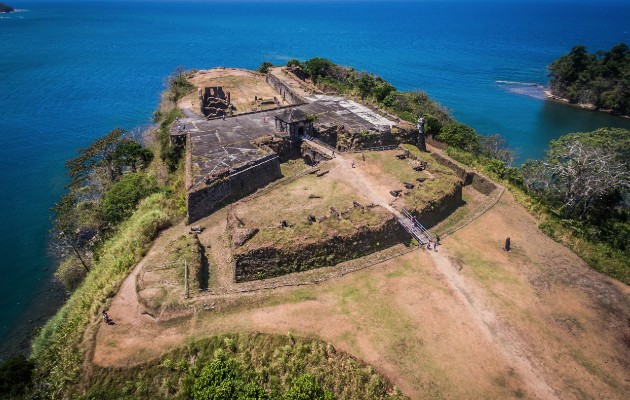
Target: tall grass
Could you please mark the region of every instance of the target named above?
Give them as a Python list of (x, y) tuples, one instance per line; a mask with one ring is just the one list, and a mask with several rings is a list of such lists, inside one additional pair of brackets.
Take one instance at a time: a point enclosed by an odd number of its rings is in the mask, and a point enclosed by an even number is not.
[(103, 251), (85, 280), (60, 310), (42, 329), (32, 343), (32, 358), (35, 362), (38, 376), (36, 390), (43, 398), (66, 398), (70, 396), (68, 390), (71, 385), (78, 383), (86, 351), (81, 345), (88, 325), (99, 318), (101, 312), (107, 303), (115, 294), (132, 267), (144, 256), (159, 231), (170, 225), (175, 215), (173, 201), (164, 193), (156, 193), (143, 200), (136, 211), (102, 247)]

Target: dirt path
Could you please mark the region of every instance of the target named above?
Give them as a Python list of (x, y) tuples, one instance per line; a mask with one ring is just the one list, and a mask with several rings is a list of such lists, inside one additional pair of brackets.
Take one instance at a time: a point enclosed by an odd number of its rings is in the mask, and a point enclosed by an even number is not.
[[(230, 332), (251, 331), (317, 336), (373, 365), (412, 398), (517, 398), (561, 399), (600, 398), (623, 399), (630, 390), (630, 364), (626, 356), (630, 348), (630, 289), (591, 270), (573, 253), (540, 232), (536, 221), (506, 193), (496, 206), (445, 240), (437, 252), (416, 251), (352, 274), (316, 285), (223, 296), (190, 303), (190, 313), (178, 319), (161, 320), (143, 314), (135, 293), (135, 278), (143, 263), (139, 264), (127, 279), (110, 307), (110, 315), (117, 321), (115, 326), (100, 326), (93, 361), (102, 366), (122, 367), (151, 359), (189, 339)], [(339, 157), (335, 161), (361, 194), (375, 203), (390, 206), (383, 197), (371, 189), (369, 179), (362, 179), (361, 164), (353, 169), (348, 159)], [(186, 227), (178, 226), (162, 234), (147, 256), (158, 257), (162, 243), (183, 233)], [(515, 249), (507, 254), (501, 248), (506, 235), (511, 237)], [(222, 235), (222, 225), (218, 224), (206, 231), (210, 235)]]
[[(513, 365), (520, 375), (524, 377), (530, 392), (535, 393), (537, 398), (546, 399), (553, 399), (558, 398), (555, 393), (544, 380), (541, 372), (534, 367), (523, 353), (522, 339), (498, 319), (496, 311), (490, 306), (485, 304), (479, 291), (473, 287), (472, 281), (467, 281), (456, 272), (458, 268), (444, 255), (440, 252), (429, 252), (435, 265), (459, 300), (463, 304), (475, 323), (478, 330), (484, 334), (488, 340), (498, 347), (499, 351), (504, 355), (508, 364)], [(352, 158), (339, 154), (331, 161), (341, 166), (339, 173), (346, 176), (346, 181), (351, 182), (357, 191), (364, 197), (388, 210), (400, 220), (404, 219), (403, 215), (390, 204), (386, 199), (373, 189), (373, 183), (362, 171), (361, 162)]]
[(554, 390), (545, 381), (542, 373), (535, 366), (531, 364), (524, 350), (523, 340), (504, 323), (497, 314), (497, 310), (485, 303), (478, 289), (474, 287), (471, 281), (467, 280), (458, 274), (459, 267), (452, 263), (448, 256), (440, 252), (432, 252), (431, 256), (437, 268), (446, 279), (454, 294), (475, 322), (477, 327), (487, 340), (494, 344), (505, 358), (508, 364), (513, 365), (518, 374), (524, 378), (530, 392), (540, 399), (559, 399)]

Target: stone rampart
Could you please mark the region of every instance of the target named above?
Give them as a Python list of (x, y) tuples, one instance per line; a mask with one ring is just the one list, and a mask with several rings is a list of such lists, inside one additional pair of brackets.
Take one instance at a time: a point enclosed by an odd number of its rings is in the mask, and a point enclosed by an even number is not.
[(280, 167), (279, 158), (277, 154), (272, 154), (263, 158), (256, 160), (255, 164), (248, 164), (230, 171), (230, 174), (222, 178), (215, 180), (199, 190), (189, 192), (187, 195), (187, 211), (188, 209), (187, 221), (189, 224), (207, 216), (217, 209), (230, 202), (235, 201), (252, 193), (258, 189), (282, 177)]
[(307, 102), (306, 99), (299, 94), (293, 89), (280, 79), (271, 73), (270, 72), (267, 76), (266, 80), (269, 85), (281, 95), (284, 99), (292, 104), (302, 104)]
[(287, 249), (272, 247), (264, 247), (255, 249), (246, 253), (234, 254), (235, 266), (235, 281), (240, 282), (273, 277), (333, 265), (379, 251), (402, 242), (407, 236), (393, 216), (376, 228), (360, 228), (355, 234), (347, 236), (334, 236), (323, 241), (305, 244), (295, 248)]
[(425, 208), (418, 210), (412, 210), (412, 214), (420, 221), (425, 228), (430, 229), (445, 219), (463, 204), (462, 191), (462, 185), (459, 184), (454, 187), (452, 192), (447, 194), (439, 199), (430, 202)]
[(496, 184), (491, 181), (490, 180), (474, 171), (467, 170), (462, 166), (455, 162), (437, 153), (434, 152), (430, 154), (437, 162), (452, 169), (462, 180), (464, 186), (471, 185), (478, 191), (484, 195), (488, 195), (493, 192), (497, 188)]

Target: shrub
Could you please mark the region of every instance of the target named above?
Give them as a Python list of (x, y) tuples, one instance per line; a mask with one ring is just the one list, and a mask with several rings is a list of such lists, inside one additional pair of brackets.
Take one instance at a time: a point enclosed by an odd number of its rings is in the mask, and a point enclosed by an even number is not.
[(268, 73), (270, 68), (274, 66), (272, 63), (265, 61), (259, 66), (258, 71), (259, 72), (264, 74)]
[(464, 124), (458, 123), (451, 123), (442, 127), (436, 139), (454, 147), (473, 153), (479, 152), (480, 146), (479, 134), (472, 128)]
[(35, 365), (33, 362), (22, 355), (11, 357), (0, 364), (0, 394), (9, 398), (15, 398), (24, 394), (26, 390), (31, 384), (33, 372)]
[(56, 279), (60, 281), (68, 293), (73, 292), (81, 283), (85, 277), (87, 272), (79, 260), (73, 256), (67, 256), (61, 263), (55, 273)]
[(324, 391), (315, 377), (309, 374), (304, 374), (294, 379), (293, 384), (284, 396), (285, 400), (331, 400), (335, 398), (331, 392)]
[(106, 221), (114, 225), (118, 224), (121, 221), (130, 216), (133, 211), (140, 200), (157, 191), (158, 187), (157, 182), (155, 178), (144, 174), (132, 173), (123, 176), (120, 181), (113, 185), (111, 189), (105, 194), (101, 207)]

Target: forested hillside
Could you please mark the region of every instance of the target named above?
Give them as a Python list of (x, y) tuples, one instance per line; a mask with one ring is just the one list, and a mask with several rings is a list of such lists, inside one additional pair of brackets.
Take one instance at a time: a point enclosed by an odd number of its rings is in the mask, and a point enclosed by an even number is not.
[(630, 50), (624, 42), (614, 46), (608, 51), (598, 51), (593, 54), (588, 52), (584, 45), (576, 45), (571, 51), (552, 62), (548, 67), (549, 71), (551, 94), (567, 99), (570, 103), (579, 104), (592, 104), (596, 110), (606, 110), (615, 114), (630, 115)]

